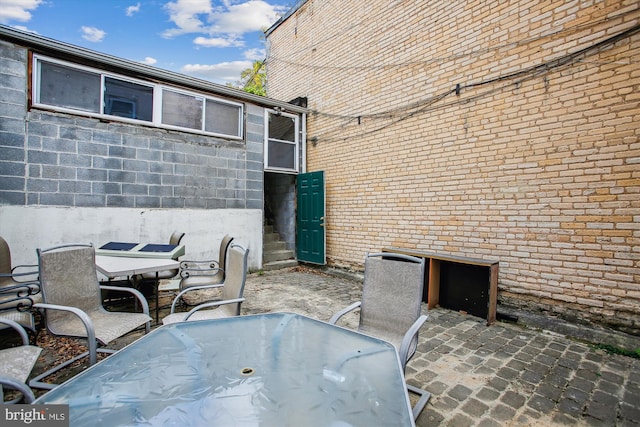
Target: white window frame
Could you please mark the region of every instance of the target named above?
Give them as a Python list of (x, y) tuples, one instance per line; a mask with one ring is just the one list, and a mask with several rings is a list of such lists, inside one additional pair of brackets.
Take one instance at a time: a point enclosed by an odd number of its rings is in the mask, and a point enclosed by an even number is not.
[[(295, 114), (286, 113), (279, 110), (271, 109), (266, 109), (264, 117), (264, 126), (265, 130), (264, 135), (264, 170), (269, 171), (297, 174), (300, 172), (300, 117)], [(269, 163), (269, 145), (270, 141), (288, 144), (295, 146), (294, 161), (295, 165), (293, 169), (270, 166)], [(294, 141), (281, 140), (273, 138), (269, 138), (269, 114), (284, 116), (294, 119)]]
[[(244, 140), (244, 104), (239, 102), (206, 95), (202, 93), (183, 89), (172, 86), (159, 84), (108, 72), (102, 70), (52, 58), (34, 53), (33, 58), (32, 89), (32, 107), (48, 109), (71, 114), (97, 118), (112, 121), (118, 121), (136, 124), (150, 125), (155, 127), (226, 138), (227, 139)], [(100, 109), (99, 113), (41, 103), (40, 98), (40, 77), (41, 73), (40, 62), (47, 62), (99, 75), (101, 84), (100, 93)], [(104, 114), (105, 78), (111, 78), (145, 86), (153, 89), (152, 121), (148, 121)], [(162, 124), (162, 94), (165, 89), (170, 91), (184, 94), (202, 100), (203, 104), (202, 113), (202, 129), (196, 129)], [(207, 100), (238, 107), (238, 121), (237, 126), (238, 134), (234, 135), (205, 131), (206, 104)]]

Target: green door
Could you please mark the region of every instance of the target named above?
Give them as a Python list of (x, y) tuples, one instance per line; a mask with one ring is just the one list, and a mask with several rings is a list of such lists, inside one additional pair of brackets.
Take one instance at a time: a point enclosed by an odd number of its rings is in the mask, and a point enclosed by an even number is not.
[(324, 265), (326, 263), (325, 250), (325, 227), (324, 229), (325, 209), (324, 172), (319, 171), (297, 175), (297, 182), (297, 259), (300, 261)]

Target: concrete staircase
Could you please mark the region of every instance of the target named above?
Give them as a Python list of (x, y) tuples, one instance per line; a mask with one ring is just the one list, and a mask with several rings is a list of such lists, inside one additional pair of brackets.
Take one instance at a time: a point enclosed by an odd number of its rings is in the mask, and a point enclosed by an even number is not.
[(280, 235), (274, 229), (272, 225), (266, 225), (265, 223), (264, 228), (263, 270), (276, 270), (296, 266), (298, 265), (294, 252), (286, 248), (286, 243), (280, 240)]

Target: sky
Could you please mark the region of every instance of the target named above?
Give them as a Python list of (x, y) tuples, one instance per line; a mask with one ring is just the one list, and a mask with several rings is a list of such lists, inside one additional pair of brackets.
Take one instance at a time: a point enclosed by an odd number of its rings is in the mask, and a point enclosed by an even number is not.
[(35, 33), (48, 38), (202, 79), (222, 84), (239, 82), (241, 70), (250, 68), (255, 60), (261, 60), (265, 58), (264, 30), (268, 28), (290, 9), (295, 2), (290, 0), (38, 0), (0, 0), (0, 24)]

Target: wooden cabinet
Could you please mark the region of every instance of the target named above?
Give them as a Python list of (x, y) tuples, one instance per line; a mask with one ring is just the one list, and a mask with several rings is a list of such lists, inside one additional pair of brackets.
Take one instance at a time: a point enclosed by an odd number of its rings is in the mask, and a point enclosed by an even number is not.
[(427, 259), (423, 299), (427, 304), (429, 309), (437, 306), (466, 312), (472, 315), (486, 319), (488, 326), (496, 320), (497, 292), (499, 265), (498, 261), (457, 256), (419, 250), (390, 247), (381, 249), (385, 252), (393, 252)]

